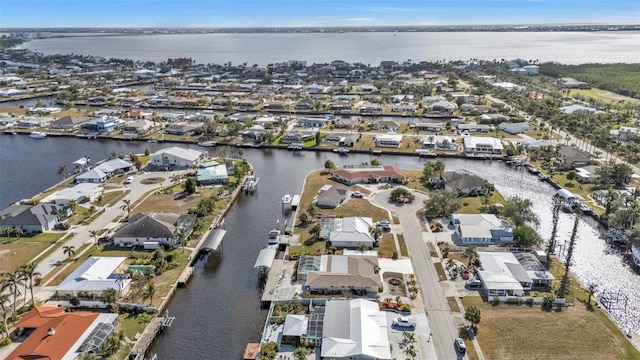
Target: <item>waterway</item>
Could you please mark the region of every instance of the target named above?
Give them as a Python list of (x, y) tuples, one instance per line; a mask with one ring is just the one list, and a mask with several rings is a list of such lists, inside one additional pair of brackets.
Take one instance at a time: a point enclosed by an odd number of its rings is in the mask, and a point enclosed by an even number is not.
[[(253, 265), (260, 249), (264, 247), (266, 234), (280, 214), (280, 199), (284, 193), (299, 193), (308, 172), (321, 168), (328, 158), (338, 165), (357, 164), (371, 160), (370, 155), (352, 155), (340, 157), (332, 153), (301, 152), (294, 153), (283, 150), (243, 149), (244, 157), (253, 164), (257, 175), (261, 178), (258, 193), (253, 196), (242, 196), (228, 215), (225, 224), (227, 232), (222, 257), (198, 263), (195, 277), (188, 287), (177, 292), (169, 307), (170, 314), (177, 317), (174, 325), (161, 336), (153, 349), (161, 359), (188, 359), (205, 358), (228, 359), (239, 358), (247, 342), (258, 341), (266, 313), (259, 306), (260, 291)], [(0, 203), (4, 208), (9, 202), (29, 197), (61, 180), (55, 170), (61, 165), (71, 166), (72, 161), (86, 155), (95, 160), (103, 159), (113, 151), (117, 153), (141, 153), (149, 146), (152, 150), (171, 145), (165, 144), (67, 138), (63, 139), (48, 138), (37, 140), (22, 136), (0, 135)], [(612, 312), (625, 331), (637, 333), (639, 329), (640, 309), (640, 279), (600, 237), (595, 224), (589, 220), (580, 224), (572, 270), (582, 282), (598, 284), (600, 291), (622, 291), (630, 298), (627, 307)], [(471, 171), (495, 184), (497, 190), (506, 197), (518, 196), (531, 199), (541, 222), (538, 231), (546, 239), (551, 231), (551, 199), (555, 189), (523, 171), (516, 171), (498, 162), (445, 159), (446, 169)], [(403, 168), (421, 169), (424, 163), (415, 157), (396, 156), (380, 156), (382, 164), (396, 164)], [(561, 213), (559, 225), (559, 243), (567, 242), (573, 223), (573, 215)], [(214, 154), (217, 149), (208, 148)]]

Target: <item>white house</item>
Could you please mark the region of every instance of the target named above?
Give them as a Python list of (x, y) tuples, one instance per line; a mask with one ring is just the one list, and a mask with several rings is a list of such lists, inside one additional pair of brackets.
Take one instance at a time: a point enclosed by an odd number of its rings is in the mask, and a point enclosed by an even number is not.
[(88, 183), (79, 183), (74, 186), (63, 189), (54, 193), (43, 200), (43, 202), (49, 202), (55, 204), (65, 205), (72, 200), (79, 204), (90, 202), (97, 200), (102, 193), (102, 187), (96, 183), (86, 182)]
[[(101, 296), (103, 292), (109, 289), (117, 290), (122, 295), (126, 295), (132, 280), (125, 274), (126, 266), (124, 263), (127, 257), (97, 257), (91, 256), (74, 271), (64, 279), (56, 289), (56, 295), (61, 296), (67, 295), (76, 297), (81, 292), (90, 295)], [(120, 277), (118, 274), (126, 275)]]
[(374, 136), (373, 140), (377, 147), (391, 147), (395, 148), (399, 147), (402, 141), (403, 136), (400, 134), (383, 134)]
[(75, 183), (101, 183), (107, 180), (108, 175), (99, 169), (95, 168), (88, 170), (81, 174), (75, 177)]
[(423, 137), (420, 142), (423, 149), (429, 149), (447, 151), (457, 151), (458, 145), (450, 136), (440, 135), (429, 135)]
[(369, 217), (346, 217), (344, 218), (335, 218), (333, 227), (329, 233), (329, 239), (330, 245), (339, 248), (357, 248), (362, 244), (366, 245), (369, 249), (373, 248), (375, 240), (373, 236), (370, 234), (369, 230), (373, 225), (373, 220)]
[(187, 168), (199, 164), (204, 159), (208, 157), (208, 152), (178, 147), (171, 147), (169, 148), (160, 149), (151, 155), (151, 165), (160, 168)]
[(386, 313), (380, 310), (377, 302), (361, 299), (344, 300), (332, 299), (326, 302), (322, 334), (321, 359), (368, 359), (391, 360), (391, 349), (388, 334), (388, 325)]
[(502, 154), (504, 148), (501, 141), (499, 139), (490, 137), (480, 137), (470, 136), (463, 138), (464, 144), (464, 149), (467, 154), (476, 154), (480, 153), (485, 154)]
[(480, 245), (489, 245), (507, 243), (513, 243), (512, 227), (504, 220), (498, 219), (494, 214), (453, 214), (451, 221), (455, 228), (455, 233), (462, 244), (467, 245), (477, 244)]
[(348, 192), (348, 188), (342, 185), (327, 185), (321, 189), (321, 193), (317, 196), (316, 201), (316, 205), (320, 208), (335, 208), (345, 201), (347, 197)]

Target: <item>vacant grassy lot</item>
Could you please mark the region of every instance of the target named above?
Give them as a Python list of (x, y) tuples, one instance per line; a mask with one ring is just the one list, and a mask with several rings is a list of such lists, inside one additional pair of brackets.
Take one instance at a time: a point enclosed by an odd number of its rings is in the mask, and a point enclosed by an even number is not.
[(114, 191), (108, 192), (103, 194), (101, 199), (95, 203), (99, 206), (112, 206), (127, 195), (130, 191), (131, 190), (127, 190), (125, 191)]
[[(199, 201), (214, 194), (218, 195), (218, 188), (210, 187), (200, 187), (197, 194), (186, 197), (177, 198), (177, 193), (167, 193), (159, 192), (149, 196), (148, 198), (141, 203), (135, 205), (131, 212), (133, 214), (137, 213), (160, 212), (187, 213), (189, 208), (198, 206)], [(230, 200), (227, 198), (216, 200), (216, 211), (223, 210)]]
[(579, 95), (583, 97), (610, 103), (618, 103), (621, 101), (638, 102), (638, 100), (633, 98), (628, 97), (597, 88), (593, 88), (589, 89), (570, 89), (570, 96), (574, 96)]
[(382, 257), (392, 257), (393, 253), (397, 251), (395, 244), (395, 242), (392, 235), (388, 233), (385, 233), (380, 240), (380, 246), (378, 250), (378, 255)]
[(486, 359), (639, 359), (640, 355), (611, 321), (600, 311), (591, 312), (580, 306), (571, 307), (561, 312), (544, 311), (538, 306), (492, 305), (485, 303), (478, 297), (467, 297), (462, 300), (464, 307), (474, 305), (480, 309), (482, 317), (477, 336)]
[(29, 237), (22, 237), (18, 238), (12, 237), (0, 237), (0, 273), (15, 271), (18, 267), (31, 261), (40, 253), (53, 243), (64, 236), (66, 232), (58, 232), (56, 233), (44, 233)]
[[(456, 213), (471, 214), (479, 214), (485, 212), (481, 209), (484, 207), (483, 201), (484, 197), (482, 196), (477, 196), (473, 197), (465, 197), (461, 199), (463, 206)], [(489, 204), (505, 204), (506, 202), (504, 198), (498, 191), (494, 191), (490, 199)]]
[(409, 188), (425, 192), (428, 192), (428, 189), (423, 186), (419, 179), (423, 174), (422, 170), (413, 170), (403, 169), (402, 171), (405, 177), (409, 182), (406, 186)]

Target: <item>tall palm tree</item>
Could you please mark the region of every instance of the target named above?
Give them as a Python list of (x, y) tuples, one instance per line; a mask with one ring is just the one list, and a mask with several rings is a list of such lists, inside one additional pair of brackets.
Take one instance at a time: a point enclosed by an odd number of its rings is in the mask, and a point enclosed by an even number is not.
[(472, 246), (467, 247), (464, 252), (463, 254), (469, 258), (468, 267), (470, 267), (477, 257), (477, 250), (476, 246), (470, 245)]
[(75, 250), (75, 246), (71, 245), (72, 246), (63, 246), (63, 254), (67, 254), (70, 260), (73, 255), (74, 255), (76, 251)]
[(78, 204), (77, 201), (73, 200), (71, 200), (67, 202), (67, 208), (73, 213), (75, 212), (75, 208), (76, 210)]
[(89, 230), (90, 235), (94, 238), (94, 242), (97, 246), (97, 236), (98, 238), (99, 231), (95, 230), (91, 230), (90, 232)]
[(6, 303), (10, 301), (10, 294), (4, 293), (6, 294), (0, 294), (0, 310), (2, 313), (2, 315), (4, 330), (6, 337), (9, 337), (8, 327), (7, 320), (7, 314), (9, 310), (9, 308)]
[(64, 165), (58, 167), (57, 172), (58, 175), (62, 175), (63, 176), (63, 180), (66, 179), (67, 169), (68, 168)]
[(18, 271), (12, 273), (6, 273), (2, 283), (2, 289), (3, 291), (8, 289), (13, 295), (13, 313), (17, 312), (16, 311), (17, 297), (20, 293), (19, 289), (22, 284), (22, 279)]
[(144, 298), (149, 298), (150, 302), (150, 306), (152, 303), (154, 294), (155, 295), (156, 290), (155, 285), (156, 284), (151, 281), (147, 283), (145, 287)]
[(127, 199), (123, 200), (123, 204), (124, 203), (121, 207), (122, 210), (126, 210), (127, 212), (127, 216), (131, 215), (130, 214), (131, 208), (131, 200)]
[[(32, 303), (35, 307), (35, 300), (33, 290), (33, 282), (34, 278), (41, 276), (41, 273), (36, 271), (37, 263), (33, 261), (22, 265), (19, 270), (22, 273), (25, 280), (25, 287), (29, 287), (30, 291)], [(26, 290), (25, 295), (26, 297)]]

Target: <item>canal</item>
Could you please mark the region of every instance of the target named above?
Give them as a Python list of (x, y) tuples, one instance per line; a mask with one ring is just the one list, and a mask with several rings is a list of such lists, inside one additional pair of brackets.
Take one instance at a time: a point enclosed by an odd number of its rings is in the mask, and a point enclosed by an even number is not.
[[(225, 224), (227, 235), (224, 240), (222, 256), (218, 259), (212, 258), (198, 263), (196, 275), (187, 288), (177, 291), (168, 309), (176, 319), (172, 327), (159, 337), (152, 351), (158, 354), (160, 359), (234, 359), (240, 357), (246, 343), (258, 341), (266, 313), (259, 305), (260, 291), (253, 265), (260, 249), (264, 247), (266, 234), (280, 215), (280, 199), (284, 193), (299, 193), (307, 173), (323, 167), (325, 161), (330, 158), (336, 165), (357, 164), (371, 160), (370, 155), (352, 155), (340, 157), (332, 153), (301, 152), (295, 153), (282, 150), (243, 149), (243, 157), (253, 164), (256, 174), (261, 178), (257, 195), (241, 196), (228, 215)], [(102, 159), (113, 151), (117, 153), (142, 153), (147, 146), (153, 150), (170, 145), (118, 141), (50, 138), (36, 140), (23, 136), (1, 135), (0, 140), (0, 202), (4, 208), (10, 202), (31, 196), (61, 179), (55, 172), (59, 165), (69, 166), (77, 158), (87, 155), (96, 160)], [(612, 312), (625, 331), (637, 333), (640, 314), (640, 278), (623, 261), (620, 255), (600, 238), (596, 225), (593, 221), (585, 221), (580, 226), (572, 270), (584, 284), (596, 283), (600, 291), (623, 291), (629, 298), (626, 308), (621, 305)], [(517, 196), (531, 199), (541, 222), (538, 230), (543, 238), (548, 238), (551, 231), (551, 199), (556, 190), (526, 172), (512, 169), (499, 162), (445, 159), (446, 170), (464, 170), (472, 172), (495, 184), (496, 189), (507, 198)], [(382, 156), (378, 159), (384, 164), (396, 164), (403, 168), (421, 169), (424, 162), (416, 157), (396, 156)], [(568, 241), (573, 222), (573, 214), (561, 213), (559, 224), (559, 244)], [(219, 149), (209, 148), (214, 155)]]

